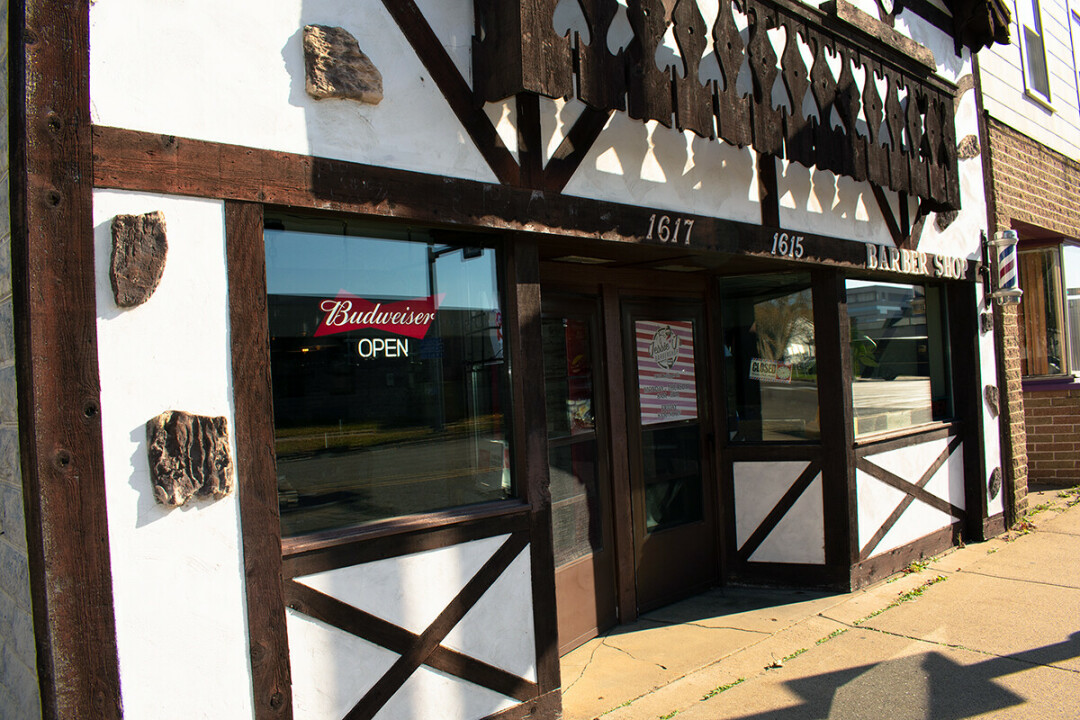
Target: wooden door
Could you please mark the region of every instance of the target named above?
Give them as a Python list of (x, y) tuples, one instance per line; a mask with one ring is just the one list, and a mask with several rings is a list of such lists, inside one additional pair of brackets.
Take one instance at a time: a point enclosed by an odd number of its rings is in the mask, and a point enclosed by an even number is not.
[(705, 348), (701, 304), (638, 300), (623, 303), (623, 352), (625, 356), (627, 423), (637, 605), (640, 612), (652, 609), (714, 584), (719, 578), (715, 512), (716, 489), (712, 469), (713, 442), (709, 430)]
[(599, 332), (598, 300), (594, 297), (562, 298), (545, 297), (542, 322), (554, 555), (560, 652), (566, 652), (616, 624), (615, 554), (611, 518), (611, 481), (604, 399)]

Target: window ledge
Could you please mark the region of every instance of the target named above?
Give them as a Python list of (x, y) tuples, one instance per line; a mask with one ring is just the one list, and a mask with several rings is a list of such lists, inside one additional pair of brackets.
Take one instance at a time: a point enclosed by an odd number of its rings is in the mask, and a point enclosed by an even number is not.
[(1080, 378), (1070, 375), (1061, 375), (1057, 376), (1033, 377), (1026, 377), (1022, 379), (1022, 388), (1023, 392), (1033, 392), (1063, 390), (1075, 389), (1080, 386)]
[(952, 420), (934, 422), (860, 436), (855, 439), (853, 445), (857, 448), (907, 437), (916, 437), (944, 431), (950, 434), (959, 427), (958, 421)]
[(1025, 89), (1024, 93), (1027, 98), (1038, 105), (1049, 113), (1053, 114), (1055, 110), (1048, 100), (1043, 97), (1039, 94), (1029, 89)]

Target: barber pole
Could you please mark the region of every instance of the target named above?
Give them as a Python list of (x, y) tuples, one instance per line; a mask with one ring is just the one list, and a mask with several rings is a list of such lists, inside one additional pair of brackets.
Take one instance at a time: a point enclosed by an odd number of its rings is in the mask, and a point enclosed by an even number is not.
[(1020, 303), (1022, 292), (1019, 286), (1018, 267), (1016, 252), (1018, 236), (1014, 230), (1005, 230), (994, 234), (994, 238), (990, 243), (994, 251), (996, 273), (994, 277), (994, 287), (989, 296), (995, 299), (999, 304), (1010, 303)]

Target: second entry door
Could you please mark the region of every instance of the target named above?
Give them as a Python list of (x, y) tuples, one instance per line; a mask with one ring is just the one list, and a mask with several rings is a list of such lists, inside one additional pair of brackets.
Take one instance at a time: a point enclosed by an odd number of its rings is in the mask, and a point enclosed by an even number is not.
[(623, 346), (627, 427), (628, 476), (632, 513), (636, 594), (638, 611), (647, 611), (714, 584), (719, 576), (716, 524), (716, 499), (705, 370), (707, 361), (700, 304), (652, 300), (623, 302)]

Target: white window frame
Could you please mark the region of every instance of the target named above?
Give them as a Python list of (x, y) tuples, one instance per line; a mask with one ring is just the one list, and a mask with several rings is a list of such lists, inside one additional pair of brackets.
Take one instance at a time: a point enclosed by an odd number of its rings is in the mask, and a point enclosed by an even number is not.
[[(1039, 0), (1015, 0), (1017, 31), (1017, 37), (1020, 50), (1020, 58), (1025, 84), (1025, 95), (1052, 112), (1049, 67), (1047, 60)], [(1037, 74), (1032, 66), (1032, 59), (1041, 62), (1045, 80), (1045, 87), (1039, 87)]]

